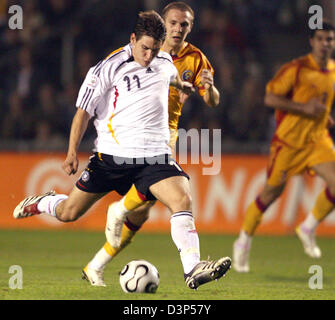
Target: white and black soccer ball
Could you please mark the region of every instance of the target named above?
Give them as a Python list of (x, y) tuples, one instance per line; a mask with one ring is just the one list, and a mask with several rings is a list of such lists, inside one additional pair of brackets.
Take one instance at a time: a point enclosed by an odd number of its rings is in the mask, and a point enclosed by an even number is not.
[(147, 261), (143, 260), (134, 260), (125, 265), (120, 274), (120, 285), (124, 292), (129, 293), (155, 293), (158, 287), (160, 280), (159, 273), (156, 267), (152, 264)]

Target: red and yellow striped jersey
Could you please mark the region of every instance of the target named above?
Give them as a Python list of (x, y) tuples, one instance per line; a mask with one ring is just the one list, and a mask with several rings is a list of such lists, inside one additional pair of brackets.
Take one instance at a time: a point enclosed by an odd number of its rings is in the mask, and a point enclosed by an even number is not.
[(330, 60), (326, 69), (322, 70), (317, 63), (311, 54), (295, 59), (287, 63), (280, 69), (272, 80), (266, 85), (266, 92), (271, 93), (289, 98), (298, 103), (307, 103), (311, 98), (318, 97), (326, 97), (322, 102), (327, 106), (327, 111), (321, 116), (317, 118), (308, 117), (297, 113), (276, 110), (276, 119), (277, 125), (274, 138), (282, 141), (293, 147), (300, 148), (310, 143), (316, 142), (321, 138), (329, 135), (327, 127), (329, 116), (334, 98), (335, 72), (335, 60)]

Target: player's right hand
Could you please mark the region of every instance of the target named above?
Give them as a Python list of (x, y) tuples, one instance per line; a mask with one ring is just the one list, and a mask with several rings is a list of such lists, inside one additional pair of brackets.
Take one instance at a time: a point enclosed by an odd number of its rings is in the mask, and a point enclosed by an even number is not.
[(62, 166), (62, 169), (69, 175), (74, 174), (76, 173), (78, 169), (79, 163), (77, 156), (78, 155), (68, 154)]
[(314, 117), (318, 117), (322, 115), (322, 114), (326, 112), (327, 106), (324, 104), (322, 102), (320, 98), (315, 97), (315, 98), (310, 99), (304, 106), (304, 113), (309, 116)]

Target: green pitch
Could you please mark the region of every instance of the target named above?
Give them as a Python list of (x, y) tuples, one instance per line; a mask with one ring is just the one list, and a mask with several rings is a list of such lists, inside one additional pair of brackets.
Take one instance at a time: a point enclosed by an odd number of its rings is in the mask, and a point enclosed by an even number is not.
[[(310, 259), (304, 254), (300, 243), (294, 236), (278, 237), (258, 236), (254, 238), (251, 260), (251, 272), (247, 274), (238, 274), (232, 269), (219, 281), (206, 284), (195, 291), (188, 289), (184, 284), (181, 264), (178, 253), (169, 234), (138, 234), (133, 243), (115, 258), (106, 268), (105, 275), (106, 288), (93, 287), (87, 282), (81, 279), (81, 270), (103, 244), (105, 240), (103, 232), (80, 232), (18, 231), (0, 230), (0, 300), (52, 299), (73, 300), (83, 299), (138, 300), (191, 300), (286, 299), (293, 300), (309, 299), (335, 299), (335, 238), (319, 238), (318, 243), (323, 251), (323, 258), (319, 260)], [(161, 282), (156, 294), (126, 294), (120, 289), (118, 273), (126, 263), (134, 259), (146, 259), (155, 265), (160, 273)], [(224, 256), (231, 256), (233, 242), (236, 236), (220, 235), (200, 235), (202, 259)], [(21, 266), (23, 274), (22, 289), (10, 289), (11, 279), (17, 272), (12, 273), (8, 272), (13, 265)], [(309, 268), (314, 265), (322, 267), (322, 289), (309, 289), (309, 282), (316, 283), (313, 279), (315, 272), (309, 274)]]

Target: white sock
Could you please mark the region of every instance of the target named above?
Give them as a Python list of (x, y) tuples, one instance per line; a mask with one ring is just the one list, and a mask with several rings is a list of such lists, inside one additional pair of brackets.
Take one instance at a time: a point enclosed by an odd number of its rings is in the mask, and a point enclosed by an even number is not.
[(113, 257), (108, 254), (104, 248), (103, 246), (97, 253), (94, 257), (89, 263), (89, 268), (91, 268), (98, 271), (103, 270), (107, 263), (111, 261)]
[(316, 228), (319, 224), (319, 222), (314, 216), (312, 212), (310, 212), (302, 223), (301, 226), (302, 230), (308, 233), (314, 233)]
[(37, 206), (37, 207), (40, 212), (48, 214), (55, 217), (56, 215), (56, 208), (59, 203), (67, 199), (68, 197), (67, 195), (63, 194), (56, 194), (58, 195), (51, 196), (47, 196), (41, 199)]
[(194, 220), (191, 212), (186, 211), (184, 212), (179, 212), (172, 215), (170, 220), (171, 226), (171, 235), (174, 242), (178, 249), (182, 263), (185, 275), (186, 273), (187, 275), (200, 260), (200, 248), (198, 235), (195, 227)]
[(242, 230), (241, 229), (238, 240), (238, 245), (245, 248), (250, 248), (252, 240), (252, 236), (248, 235), (248, 233)]

